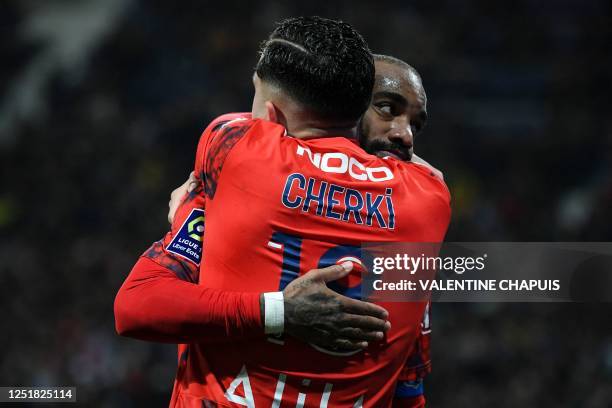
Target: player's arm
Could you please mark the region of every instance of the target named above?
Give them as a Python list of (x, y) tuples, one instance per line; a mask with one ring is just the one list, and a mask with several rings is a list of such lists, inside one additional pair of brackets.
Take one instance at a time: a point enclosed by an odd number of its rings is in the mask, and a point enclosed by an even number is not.
[(232, 340), (245, 340), (262, 337), (266, 334), (280, 334), (284, 331), (301, 339), (324, 347), (348, 349), (367, 348), (367, 341), (380, 339), (376, 332), (382, 333), (388, 329), (385, 322), (386, 312), (378, 306), (358, 303), (352, 299), (338, 301), (338, 295), (326, 287), (326, 282), (339, 279), (347, 275), (351, 267), (335, 265), (319, 270), (314, 270), (295, 280), (285, 288), (281, 301), (282, 308), (279, 314), (275, 298), (267, 299), (264, 294), (231, 292), (207, 288), (181, 279), (169, 268), (144, 256), (139, 259), (117, 295), (115, 302), (116, 327), (119, 334), (143, 340), (176, 343), (202, 342), (209, 343)]
[[(242, 340), (264, 336), (266, 332), (265, 321), (261, 306), (262, 293), (235, 292), (216, 290), (197, 284), (198, 280), (201, 249), (202, 230), (197, 230), (196, 226), (203, 225), (203, 209), (206, 201), (200, 182), (199, 187), (188, 193), (177, 208), (171, 230), (163, 240), (157, 242), (139, 258), (117, 294), (114, 307), (117, 333), (142, 340), (176, 343), (225, 341), (233, 339)], [(205, 136), (218, 124), (213, 122), (205, 132), (198, 147), (199, 152)], [(192, 245), (185, 245), (185, 239)], [(272, 331), (280, 329), (275, 326)]]
[[(429, 347), (426, 351), (420, 348), (423, 342), (423, 334), (416, 339), (415, 347), (412, 352), (403, 368), (396, 385), (394, 396), (392, 403), (392, 408), (418, 408), (425, 407), (424, 378), (430, 371), (429, 356)], [(415, 365), (414, 361), (416, 357), (420, 359), (422, 355), (427, 357), (427, 362)], [(430, 341), (427, 337), (427, 343)]]
[[(397, 382), (392, 403), (392, 408), (418, 408), (425, 407), (424, 378), (430, 371), (429, 359), (425, 364), (414, 365), (410, 361), (414, 360), (415, 355), (423, 353), (423, 350), (419, 349), (423, 339), (421, 334), (416, 340), (415, 348), (409, 357), (407, 362), (403, 369)], [(429, 358), (429, 353), (427, 349), (427, 358)]]
[[(181, 237), (183, 224), (199, 223), (198, 217), (202, 216), (205, 198), (201, 187), (189, 193), (177, 208), (171, 231), (162, 240), (157, 242), (139, 258), (117, 294), (115, 301), (115, 311), (116, 329), (119, 334), (144, 340), (177, 343), (197, 341), (202, 342), (236, 339), (246, 339), (265, 335), (265, 330), (260, 303), (261, 293), (240, 293), (216, 290), (197, 285), (201, 252), (201, 247), (195, 249), (183, 244), (184, 238), (188, 239), (192, 244), (201, 243), (201, 231), (189, 231), (188, 237)], [(174, 242), (175, 238), (182, 238), (180, 243)], [(196, 233), (200, 233), (199, 237), (191, 238)], [(205, 133), (210, 132), (213, 123)]]
[(425, 400), (423, 380), (431, 371), (430, 341), (431, 335), (430, 302), (425, 309), (422, 321), (420, 325), (420, 332), (416, 339), (413, 348), (404, 365), (398, 379), (396, 386), (392, 407), (395, 408), (416, 408), (425, 406)]
[(214, 290), (182, 280), (176, 276), (174, 272), (146, 257), (141, 257), (133, 268), (117, 295), (115, 302), (116, 331), (121, 335), (145, 340), (174, 343), (203, 342), (211, 342), (236, 338), (246, 339), (264, 335), (263, 323), (260, 313), (260, 293), (237, 293)]
[[(237, 293), (216, 291), (197, 285), (199, 270), (199, 258), (202, 250), (184, 245), (173, 247), (177, 238), (186, 239), (181, 235), (187, 230), (187, 221), (197, 221), (198, 225), (203, 225), (203, 210), (205, 202), (199, 187), (184, 195), (173, 214), (172, 228), (163, 239), (153, 244), (138, 260), (117, 295), (115, 302), (116, 327), (119, 334), (144, 340), (176, 343), (196, 341), (206, 342), (233, 339), (246, 339), (264, 334), (258, 293)], [(200, 234), (194, 238), (187, 237), (195, 245), (201, 242), (201, 231), (194, 230)], [(176, 195), (185, 192), (180, 187), (172, 194)], [(191, 253), (181, 252), (180, 248), (190, 249)]]

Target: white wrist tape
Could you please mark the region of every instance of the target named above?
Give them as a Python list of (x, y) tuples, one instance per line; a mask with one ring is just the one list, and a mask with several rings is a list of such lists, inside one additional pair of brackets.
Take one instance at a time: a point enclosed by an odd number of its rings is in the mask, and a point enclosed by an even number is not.
[(263, 294), (264, 296), (264, 316), (265, 334), (282, 334), (284, 329), (284, 299), (283, 292), (268, 292)]

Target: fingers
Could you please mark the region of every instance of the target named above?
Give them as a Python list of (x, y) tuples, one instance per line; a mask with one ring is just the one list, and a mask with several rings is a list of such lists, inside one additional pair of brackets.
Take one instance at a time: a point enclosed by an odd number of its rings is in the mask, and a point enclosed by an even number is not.
[(360, 341), (371, 342), (381, 341), (384, 337), (384, 331), (367, 331), (362, 329), (351, 327), (347, 327), (345, 328), (341, 328), (339, 332), (341, 338)]
[(187, 181), (187, 192), (191, 193), (193, 191), (196, 189), (199, 183), (198, 179), (195, 177), (195, 173), (192, 171), (189, 176), (188, 180)]
[(359, 315), (367, 315), (379, 318), (385, 320), (389, 317), (387, 310), (375, 304), (346, 297), (341, 295), (338, 295), (340, 301), (344, 309), (342, 309), (346, 312)]
[(333, 351), (349, 351), (365, 349), (371, 344), (382, 341), (384, 337), (384, 331), (373, 331), (352, 327), (346, 327), (340, 328), (337, 326), (331, 326), (326, 328), (320, 327), (316, 328), (312, 327), (302, 332), (302, 335), (297, 337), (303, 340)]
[(359, 350), (367, 348), (369, 344), (368, 342), (358, 338), (347, 338), (340, 336), (337, 332), (333, 333), (326, 330), (317, 331), (316, 339), (311, 343), (329, 350), (338, 351), (350, 351)]
[(180, 197), (182, 197), (187, 191), (188, 193), (188, 187), (190, 182), (188, 178), (181, 186), (179, 186), (174, 192), (173, 190), (173, 194), (175, 194)]
[(353, 267), (353, 262), (348, 261), (338, 265), (334, 265), (321, 269), (317, 269), (309, 271), (309, 272), (303, 276), (315, 280), (319, 280), (325, 282), (325, 283), (343, 278), (344, 277), (349, 274)]
[(390, 329), (391, 325), (388, 321), (370, 316), (356, 315), (348, 314), (337, 320), (338, 326), (348, 328), (353, 328), (362, 330), (368, 332), (380, 332), (378, 331), (386, 332)]
[(194, 172), (191, 172), (188, 179), (181, 185), (172, 191), (170, 196), (170, 200), (168, 204), (169, 208), (168, 221), (171, 225), (173, 222), (174, 216), (177, 209), (180, 204), (185, 196), (197, 188), (199, 182), (195, 176)]
[(337, 339), (332, 342), (331, 349), (341, 351), (346, 351), (359, 350), (367, 348), (369, 344), (365, 341), (355, 341), (348, 339)]
[(194, 172), (191, 172), (187, 180), (178, 187), (172, 191), (171, 196), (172, 201), (176, 197), (182, 198), (186, 193), (193, 191), (198, 185), (198, 181), (195, 176)]

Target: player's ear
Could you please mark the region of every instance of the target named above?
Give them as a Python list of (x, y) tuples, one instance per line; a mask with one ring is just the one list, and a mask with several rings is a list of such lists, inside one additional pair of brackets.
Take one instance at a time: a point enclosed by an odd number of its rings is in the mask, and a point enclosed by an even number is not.
[(266, 111), (266, 115), (265, 119), (271, 122), (278, 123), (278, 117), (277, 113), (276, 108), (272, 102), (270, 101), (266, 101), (265, 104)]

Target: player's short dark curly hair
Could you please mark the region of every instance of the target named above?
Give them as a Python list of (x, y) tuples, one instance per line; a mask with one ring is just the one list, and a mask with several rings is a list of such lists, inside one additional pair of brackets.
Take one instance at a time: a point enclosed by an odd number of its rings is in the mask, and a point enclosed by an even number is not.
[(375, 72), (372, 54), (362, 36), (349, 24), (339, 21), (314, 16), (291, 18), (281, 21), (261, 47), (259, 60), (256, 66), (256, 73), (262, 80), (276, 85), (306, 108), (311, 110), (321, 118), (339, 120), (357, 120), (366, 110), (370, 102)]

